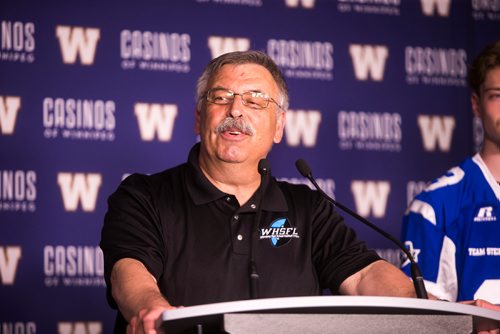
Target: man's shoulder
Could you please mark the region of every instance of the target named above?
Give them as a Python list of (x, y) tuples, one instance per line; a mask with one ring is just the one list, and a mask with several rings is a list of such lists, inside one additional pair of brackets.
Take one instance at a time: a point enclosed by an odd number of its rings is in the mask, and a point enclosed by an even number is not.
[(182, 181), (182, 176), (185, 172), (188, 164), (184, 163), (164, 170), (162, 171), (151, 174), (135, 173), (131, 174), (124, 179), (121, 184), (122, 187), (133, 187), (139, 189), (151, 189), (160, 188), (170, 184), (176, 183)]
[[(457, 165), (451, 168), (445, 173), (428, 184), (426, 188), (420, 193), (415, 198), (409, 205), (406, 215), (412, 212), (416, 213), (437, 224), (445, 220), (449, 222), (454, 221), (462, 208), (472, 205), (476, 201), (484, 195), (487, 184), (484, 179), (479, 168), (471, 156)], [(410, 216), (410, 220), (416, 217)]]
[(431, 181), (421, 193), (416, 198), (428, 202), (444, 200), (449, 201), (451, 196), (459, 195), (462, 197), (465, 193), (473, 192), (477, 189), (478, 183), (478, 179), (481, 175), (478, 167), (473, 161), (472, 157), (468, 157), (459, 164), (452, 167), (445, 173)]
[(313, 191), (310, 187), (303, 183), (299, 182), (294, 182), (288, 179), (286, 180), (279, 179), (275, 179), (278, 185), (281, 189), (283, 189), (295, 192), (308, 193)]
[(309, 198), (312, 199), (317, 198), (318, 194), (316, 190), (311, 189), (308, 185), (298, 182), (290, 182), (290, 180), (281, 180), (277, 179), (276, 182), (278, 186), (284, 195), (288, 198), (299, 199), (305, 199)]

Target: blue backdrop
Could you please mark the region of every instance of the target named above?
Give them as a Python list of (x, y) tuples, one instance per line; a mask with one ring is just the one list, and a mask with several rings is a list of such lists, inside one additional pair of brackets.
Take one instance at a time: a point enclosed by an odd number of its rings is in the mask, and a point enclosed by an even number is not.
[[(500, 8), (496, 0), (252, 0), (118, 1), (26, 2), (6, 0), (0, 6), (0, 333), (110, 333), (115, 313), (105, 303), (102, 253), (98, 247), (106, 200), (125, 176), (133, 172), (154, 173), (185, 161), (190, 147), (198, 140), (193, 132), (195, 81), (208, 61), (226, 51), (254, 49), (268, 52), (283, 70), (290, 88), (291, 100), (283, 142), (275, 146), (269, 158), (274, 176), (294, 182), (305, 182), (293, 165), (297, 158), (306, 158), (325, 191), (381, 227), (399, 237), (401, 218), (409, 200), (429, 181), (477, 149), (482, 130), (473, 121), (466, 82), (466, 67), (484, 45), (500, 37)], [(398, 262), (398, 252), (393, 245), (353, 220), (346, 219), (368, 243), (390, 261)]]

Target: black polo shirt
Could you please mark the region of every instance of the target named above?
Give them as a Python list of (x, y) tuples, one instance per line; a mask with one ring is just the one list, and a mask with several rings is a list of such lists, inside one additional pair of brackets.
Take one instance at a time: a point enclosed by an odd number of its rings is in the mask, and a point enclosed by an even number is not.
[[(150, 176), (134, 174), (125, 179), (114, 194), (109, 197), (100, 246), (104, 253), (106, 279), (110, 304), (116, 307), (110, 293), (110, 274), (113, 266), (120, 258), (133, 258), (141, 261), (157, 280), (161, 291), (171, 305), (186, 306), (209, 303), (248, 299), (250, 295), (249, 288), (249, 263), (253, 238), (254, 255), (259, 279), (259, 289), (258, 294), (260, 298), (319, 295), (323, 289), (330, 288), (334, 294), (338, 293), (339, 286), (345, 279), (379, 258), (374, 252), (367, 250), (365, 244), (357, 239), (353, 230), (347, 227), (331, 205), (316, 192), (303, 185), (294, 185), (267, 177), (262, 188), (263, 200), (260, 201), (259, 190), (245, 205), (240, 206), (235, 196), (222, 192), (212, 185), (200, 170), (198, 161), (199, 143), (191, 150), (187, 163)], [(260, 202), (262, 204), (258, 229), (253, 228), (258, 214)]]

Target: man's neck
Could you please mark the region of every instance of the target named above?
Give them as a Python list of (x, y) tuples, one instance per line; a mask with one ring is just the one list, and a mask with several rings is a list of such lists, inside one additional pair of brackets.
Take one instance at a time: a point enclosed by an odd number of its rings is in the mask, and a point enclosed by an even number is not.
[(229, 163), (221, 161), (206, 160), (200, 156), (199, 160), (200, 164), (200, 168), (204, 174), (215, 187), (224, 192), (235, 196), (240, 204), (243, 205), (248, 201), (259, 187), (261, 180), (260, 175), (258, 172), (257, 165), (246, 163)]
[(500, 182), (500, 147), (491, 143), (486, 143), (486, 141), (480, 153), (482, 159), (495, 179)]

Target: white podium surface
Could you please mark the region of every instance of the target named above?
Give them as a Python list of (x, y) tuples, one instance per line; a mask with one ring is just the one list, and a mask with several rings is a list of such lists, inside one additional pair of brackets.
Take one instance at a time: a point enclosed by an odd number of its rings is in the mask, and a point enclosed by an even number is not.
[(500, 312), (458, 303), (408, 298), (356, 296), (315, 296), (311, 297), (293, 297), (247, 300), (199, 305), (164, 311), (157, 321), (157, 325), (163, 327), (168, 334), (183, 333), (256, 333), (260, 334), (271, 333), (358, 333), (362, 332), (377, 333), (398, 333), (402, 332), (413, 333), (469, 333), (479, 330), (500, 328)]

